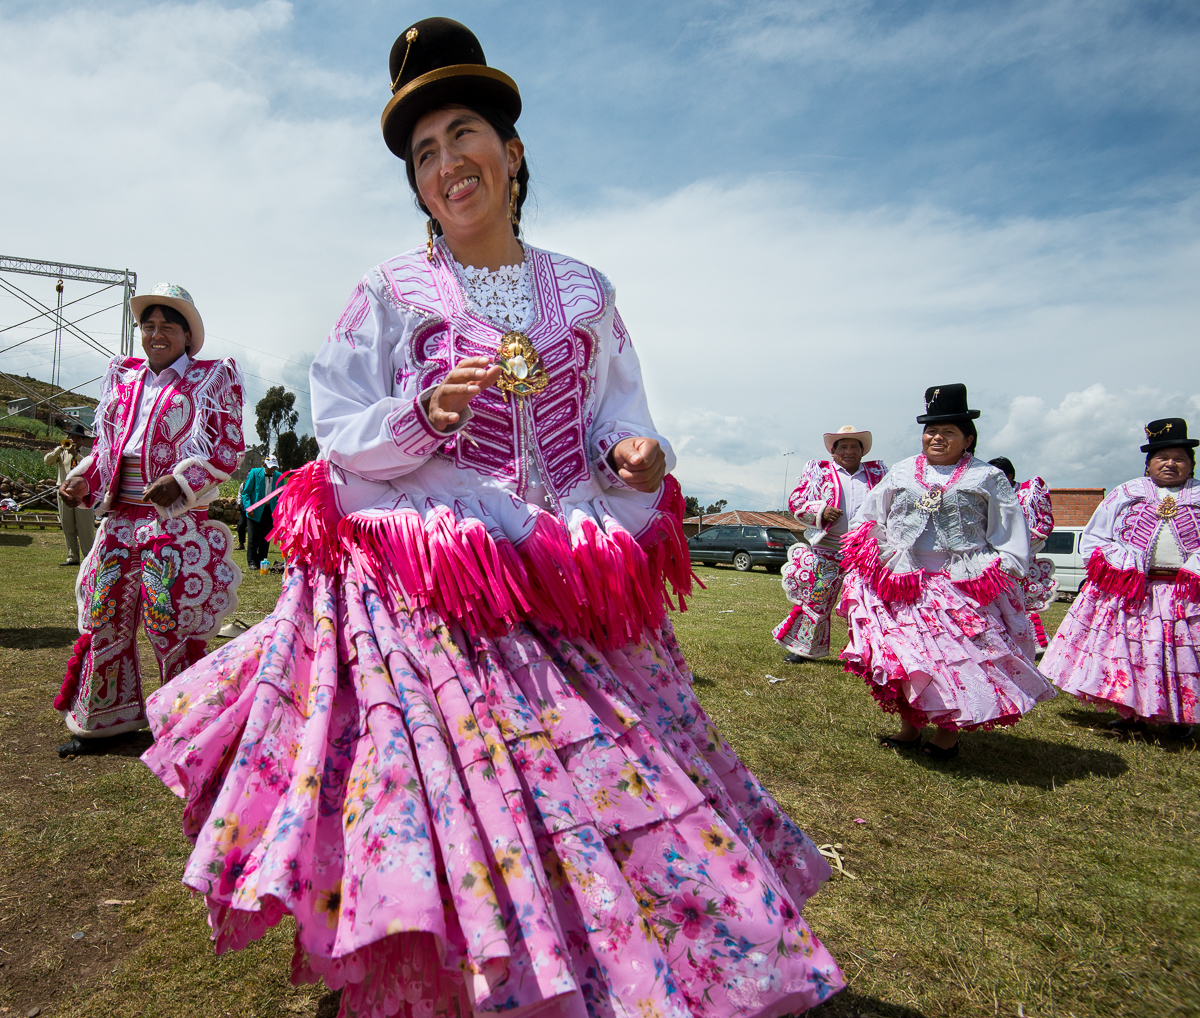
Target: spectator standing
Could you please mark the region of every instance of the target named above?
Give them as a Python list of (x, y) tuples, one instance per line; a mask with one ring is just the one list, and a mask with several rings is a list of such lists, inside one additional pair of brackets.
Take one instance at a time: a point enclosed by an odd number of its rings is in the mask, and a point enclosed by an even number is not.
[[(71, 506), (58, 494), (58, 513), (67, 548), (67, 559), (60, 565), (77, 567), (89, 553), (93, 544), (95, 523), (93, 509), (84, 505)], [(45, 455), (44, 462), (57, 467), (57, 482), (60, 487), (72, 469), (82, 461), (77, 440), (72, 436), (67, 436), (58, 447)]]
[(245, 506), (242, 500), (245, 482), (238, 486), (237, 501), (238, 518), (236, 526), (236, 530), (238, 539), (238, 545), (236, 550), (245, 550), (247, 530), (247, 515), (245, 511)]
[(243, 511), (248, 519), (248, 535), (246, 543), (248, 567), (258, 570), (263, 562), (269, 557), (269, 535), (274, 525), (273, 511), (278, 499), (277, 495), (261, 505), (257, 505), (277, 489), (279, 479), (277, 458), (269, 454), (263, 461), (263, 466), (251, 469), (242, 485), (241, 502)]

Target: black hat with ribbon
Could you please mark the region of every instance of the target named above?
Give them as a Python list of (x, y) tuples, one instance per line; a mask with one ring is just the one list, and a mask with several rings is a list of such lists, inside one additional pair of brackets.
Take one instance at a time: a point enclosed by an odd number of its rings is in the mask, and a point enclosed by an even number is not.
[(497, 108), (515, 122), (521, 113), (520, 93), (514, 81), (505, 73), (487, 65), (483, 50), (477, 38), (465, 25), (447, 18), (428, 18), (413, 24), (398, 37), (392, 48), (389, 62), (392, 97), (383, 111), (381, 125), (386, 144), (397, 157), (404, 158), (413, 127), (423, 114), (445, 105), (458, 104), (471, 107), (479, 103)]
[(1143, 453), (1151, 453), (1159, 449), (1173, 447), (1195, 448), (1200, 445), (1200, 440), (1188, 438), (1187, 421), (1181, 418), (1168, 418), (1153, 421), (1146, 425), (1145, 432), (1148, 443), (1140, 447)]
[(981, 411), (968, 409), (967, 388), (961, 382), (927, 388), (925, 395), (925, 413), (915, 418), (918, 424), (943, 423), (955, 423), (976, 419), (981, 415)]

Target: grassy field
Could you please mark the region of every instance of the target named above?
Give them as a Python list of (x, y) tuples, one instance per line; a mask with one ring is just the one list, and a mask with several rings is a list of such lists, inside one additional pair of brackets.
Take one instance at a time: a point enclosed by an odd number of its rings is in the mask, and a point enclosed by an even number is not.
[[(891, 727), (860, 683), (831, 662), (789, 667), (770, 639), (770, 628), (788, 609), (776, 576), (702, 568), (707, 587), (676, 622), (702, 700), (735, 746), (817, 844), (839, 843), (851, 878), (835, 878), (806, 908), (806, 918), (844, 967), (851, 989), (815, 1013), (821, 1018), (956, 1016), (1178, 1016), (1200, 1014), (1200, 891), (1197, 886), (1200, 761), (1193, 743), (1118, 742), (1102, 732), (1105, 717), (1060, 696), (1012, 730), (965, 736), (960, 758), (942, 766), (877, 748), (875, 734)], [(247, 952), (214, 958), (201, 907), (177, 883), (189, 846), (180, 833), (180, 805), (136, 759), (149, 737), (132, 737), (119, 755), (60, 761), (53, 751), (64, 731), (50, 704), (75, 635), (71, 569), (60, 569), (60, 534), (0, 532), (0, 697), (0, 1015), (147, 1016), (333, 1016), (337, 999), (319, 986), (293, 988), (286, 982), (292, 937), (287, 922)], [(252, 574), (241, 587), (240, 618), (253, 623), (273, 606), (280, 579)], [(1046, 621), (1051, 631), (1063, 613), (1058, 605)]]

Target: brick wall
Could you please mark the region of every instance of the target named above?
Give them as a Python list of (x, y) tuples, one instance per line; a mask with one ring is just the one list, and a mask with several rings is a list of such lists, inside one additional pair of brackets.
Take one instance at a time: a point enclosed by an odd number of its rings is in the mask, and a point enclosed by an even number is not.
[(1050, 489), (1054, 518), (1056, 527), (1073, 526), (1083, 526), (1087, 524), (1096, 508), (1104, 498), (1107, 489), (1101, 488), (1073, 488), (1071, 489)]

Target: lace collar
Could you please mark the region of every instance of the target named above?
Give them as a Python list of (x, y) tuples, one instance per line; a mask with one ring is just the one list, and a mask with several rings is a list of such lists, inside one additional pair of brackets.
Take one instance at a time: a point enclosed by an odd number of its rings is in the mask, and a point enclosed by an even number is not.
[(494, 271), (461, 265), (450, 256), (469, 309), (476, 315), (504, 331), (528, 331), (534, 322), (536, 307), (527, 254), (526, 260), (517, 265), (502, 266)]

